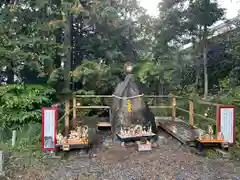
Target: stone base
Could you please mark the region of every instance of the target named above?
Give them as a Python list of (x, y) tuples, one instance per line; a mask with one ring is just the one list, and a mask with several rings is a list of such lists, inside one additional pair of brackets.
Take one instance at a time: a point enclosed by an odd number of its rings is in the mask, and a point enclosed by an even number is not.
[(157, 148), (158, 146), (159, 145), (155, 142), (153, 142), (152, 145), (153, 148)]
[(226, 151), (220, 149), (216, 149), (216, 152), (218, 156), (225, 158), (230, 158), (230, 153)]
[(4, 177), (5, 176), (5, 172), (3, 171), (1, 172), (0, 173), (0, 177)]
[(47, 158), (52, 159), (60, 159), (63, 157), (61, 156), (57, 156), (55, 151), (47, 151), (46, 154), (47, 154)]
[(61, 159), (62, 157), (63, 156), (59, 156), (53, 155), (54, 156), (49, 156), (49, 159)]
[(156, 143), (160, 146), (161, 145), (167, 144), (167, 139), (163, 136), (158, 136), (158, 139)]

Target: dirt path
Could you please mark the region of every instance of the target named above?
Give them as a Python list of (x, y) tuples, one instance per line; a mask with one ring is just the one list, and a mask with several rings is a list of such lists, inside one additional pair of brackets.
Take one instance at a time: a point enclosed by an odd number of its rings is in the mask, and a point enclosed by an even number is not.
[[(99, 151), (97, 158), (91, 159), (86, 156), (84, 157), (77, 152), (71, 153), (70, 157), (66, 160), (51, 160), (51, 163), (39, 169), (28, 168), (25, 175), (16, 175), (14, 179), (23, 180), (100, 180), (177, 180), (236, 180), (240, 179), (240, 172), (237, 172), (233, 162), (221, 159), (212, 159), (200, 157), (189, 152), (184, 148), (174, 139), (168, 139), (167, 144), (153, 149), (153, 152), (137, 152), (135, 148), (131, 146), (125, 149), (124, 149), (119, 146), (109, 146), (108, 150), (106, 148)], [(48, 167), (52, 165), (52, 169)]]

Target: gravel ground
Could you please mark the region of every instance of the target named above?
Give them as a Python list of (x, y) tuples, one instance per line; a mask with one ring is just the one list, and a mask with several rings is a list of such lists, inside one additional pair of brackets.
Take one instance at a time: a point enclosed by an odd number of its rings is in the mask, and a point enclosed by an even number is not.
[[(46, 165), (42, 168), (33, 170), (29, 168), (24, 175), (16, 175), (14, 179), (23, 180), (236, 180), (240, 179), (240, 168), (236, 168), (233, 162), (227, 160), (214, 158), (216, 159), (205, 158), (198, 156), (189, 152), (184, 148), (174, 139), (168, 138), (167, 144), (154, 148), (152, 152), (137, 152), (135, 147), (130, 145), (126, 148), (123, 148), (118, 145), (114, 146), (108, 145), (108, 148), (103, 148), (97, 153), (97, 157), (92, 159), (88, 158), (88, 156), (83, 157), (83, 155), (78, 152), (72, 152), (68, 159), (62, 160), (56, 160), (49, 162), (49, 166)], [(52, 165), (54, 168), (47, 168)]]

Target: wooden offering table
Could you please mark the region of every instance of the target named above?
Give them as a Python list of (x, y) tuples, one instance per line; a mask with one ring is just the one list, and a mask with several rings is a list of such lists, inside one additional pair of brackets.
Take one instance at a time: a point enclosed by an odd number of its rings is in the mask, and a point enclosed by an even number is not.
[(88, 140), (68, 140), (68, 141), (62, 144), (57, 144), (56, 147), (57, 148), (64, 151), (69, 151), (75, 149), (89, 149), (90, 146), (89, 145)]
[(156, 137), (156, 134), (152, 133), (148, 133), (150, 134), (145, 134), (132, 136), (128, 136), (124, 135), (126, 136), (119, 134), (117, 134), (117, 136), (120, 141), (125, 143), (130, 142), (141, 141), (142, 139), (146, 139), (150, 141), (152, 139)]
[(225, 143), (224, 140), (212, 139), (197, 139), (197, 144), (196, 142), (197, 148), (197, 150), (201, 153), (206, 149), (204, 148), (215, 147), (221, 147), (223, 143), (224, 144)]

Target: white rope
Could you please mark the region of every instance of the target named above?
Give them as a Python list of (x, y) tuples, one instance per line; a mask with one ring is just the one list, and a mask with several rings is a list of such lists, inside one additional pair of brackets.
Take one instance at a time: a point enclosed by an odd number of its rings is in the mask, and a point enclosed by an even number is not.
[(125, 100), (128, 99), (132, 99), (142, 97), (144, 94), (133, 96), (127, 97), (123, 97), (117, 96), (113, 94), (111, 95), (116, 98)]

